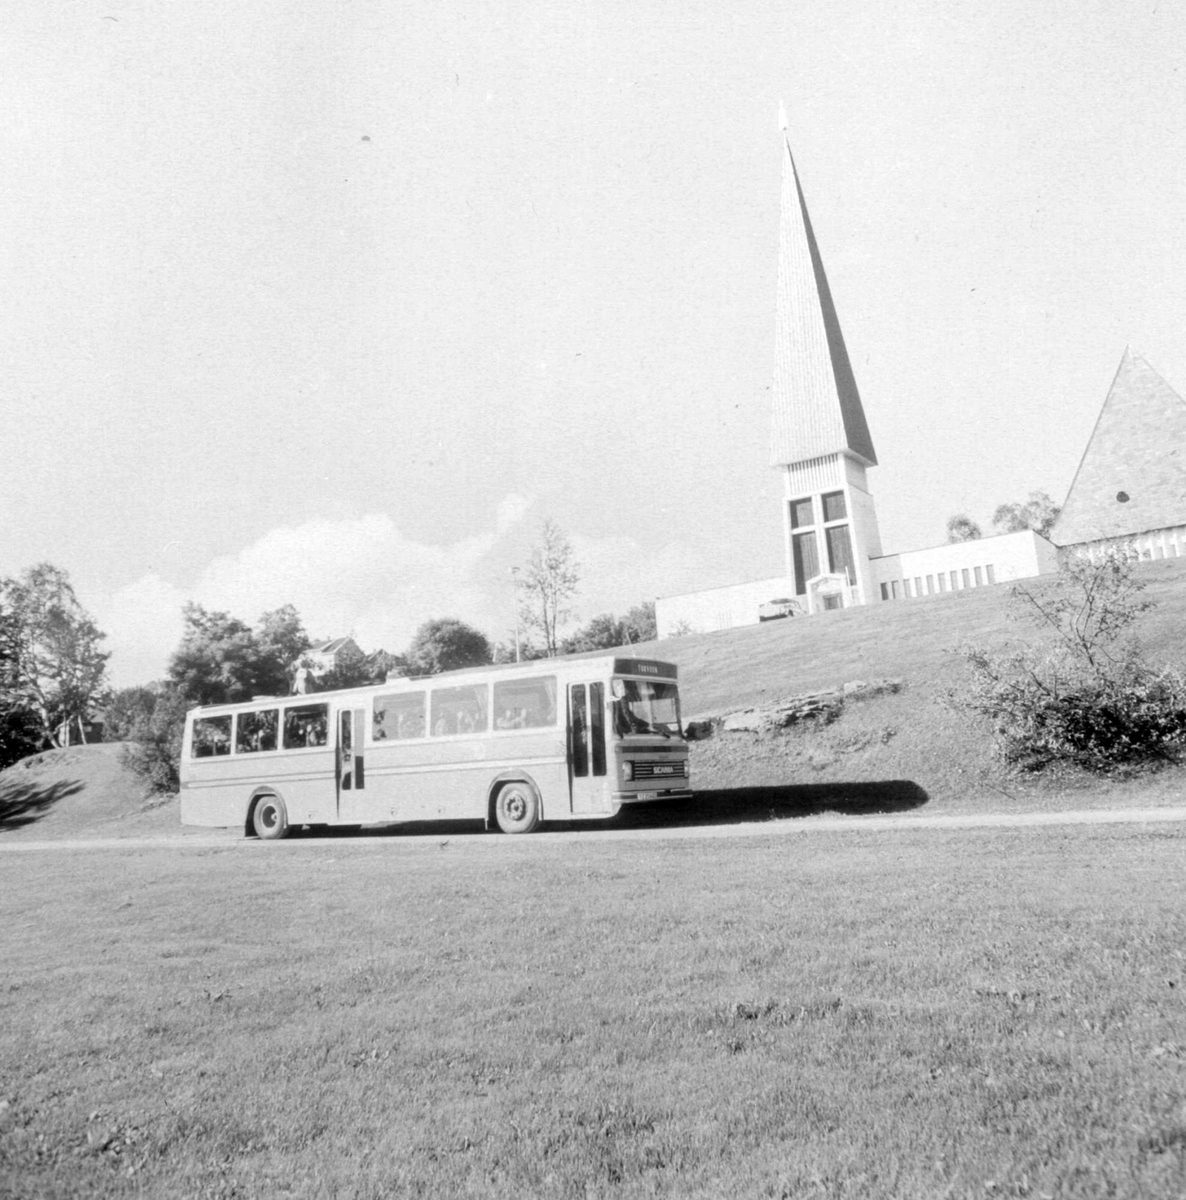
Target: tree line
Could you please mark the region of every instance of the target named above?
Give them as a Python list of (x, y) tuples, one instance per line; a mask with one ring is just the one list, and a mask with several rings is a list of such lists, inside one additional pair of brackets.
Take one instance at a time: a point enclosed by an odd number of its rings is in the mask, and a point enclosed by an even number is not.
[[(992, 527), (997, 535), (1031, 530), (1043, 537), (1048, 537), (1061, 511), (1050, 495), (1044, 491), (1032, 491), (1026, 501), (1006, 503), (997, 506), (992, 516)], [(948, 542), (953, 543), (976, 540), (984, 536), (981, 526), (963, 512), (949, 517), (946, 526)]]
[[(108, 684), (102, 632), (78, 601), (65, 570), (42, 563), (14, 579), (0, 579), (0, 768), (36, 751), (77, 739), (92, 716), (103, 719), (105, 740), (125, 742), (125, 762), (161, 791), (175, 789), (185, 711), (197, 705), (240, 702), (256, 696), (290, 694), (297, 668), (310, 665), (309, 653), (316, 644), (291, 603), (261, 614), (253, 625), (232, 614), (191, 603), (183, 608), (183, 633), (161, 680), (114, 690)], [(366, 685), (394, 675), (425, 676), (471, 666), (606, 649), (652, 640), (657, 636), (653, 603), (638, 604), (622, 616), (602, 613), (566, 637), (561, 631), (574, 620), (570, 604), (579, 589), (580, 570), (566, 535), (550, 520), (543, 525), (540, 541), (516, 577), (518, 629), (516, 639), (493, 644), (484, 633), (454, 617), (424, 621), (403, 653), (349, 651), (315, 678), (317, 691)]]

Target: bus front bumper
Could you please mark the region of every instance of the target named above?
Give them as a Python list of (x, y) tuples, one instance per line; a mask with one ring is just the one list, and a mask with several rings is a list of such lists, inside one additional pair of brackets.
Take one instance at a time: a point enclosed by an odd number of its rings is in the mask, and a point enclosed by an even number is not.
[(616, 803), (623, 804), (661, 800), (673, 800), (690, 799), (693, 794), (690, 789), (685, 788), (681, 789), (663, 789), (632, 792), (613, 792), (613, 798)]

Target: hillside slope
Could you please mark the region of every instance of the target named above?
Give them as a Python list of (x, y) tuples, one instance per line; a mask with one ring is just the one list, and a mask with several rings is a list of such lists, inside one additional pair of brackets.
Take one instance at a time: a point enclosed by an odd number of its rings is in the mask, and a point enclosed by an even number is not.
[[(948, 594), (651, 643), (637, 650), (678, 663), (685, 718), (724, 714), (744, 708), (767, 706), (796, 694), (837, 688), (850, 681), (896, 678), (904, 684), (900, 693), (849, 704), (838, 721), (824, 729), (763, 735), (724, 735), (694, 746), (694, 786), (712, 788), (906, 779), (924, 788), (935, 811), (979, 797), (1009, 807), (1055, 802), (1070, 791), (1078, 803), (1124, 803), (1133, 792), (1174, 803), (1183, 799), (1186, 773), (1177, 770), (1125, 787), (1075, 776), (1021, 778), (1005, 773), (993, 757), (990, 730), (954, 710), (947, 696), (968, 678), (957, 648), (969, 642), (1001, 650), (1037, 638), (1035, 626), (1010, 616), (1009, 584)], [(1133, 631), (1153, 661), (1186, 661), (1186, 559), (1144, 564), (1137, 570), (1153, 608), (1141, 617)]]
[[(948, 812), (1186, 802), (1186, 769), (1169, 770), (1127, 782), (1076, 777), (1019, 777), (1006, 774), (993, 758), (989, 731), (956, 712), (946, 699), (965, 679), (957, 648), (968, 641), (1001, 649), (1035, 635), (1032, 628), (1007, 616), (1007, 585), (651, 643), (632, 648), (635, 653), (678, 663), (685, 719), (772, 705), (796, 694), (833, 689), (853, 680), (901, 679), (901, 692), (848, 703), (834, 724), (761, 735), (731, 733), (693, 744), (693, 785), (702, 798), (678, 818), (683, 821), (718, 820), (735, 810), (751, 820), (768, 810), (791, 816), (820, 810), (867, 811), (882, 804)], [(43, 837), (182, 835), (175, 798), (147, 797), (142, 783), (120, 765), (118, 743), (45, 751), (0, 772), (0, 837)], [(1145, 564), (1140, 573), (1155, 607), (1140, 620), (1136, 632), (1152, 659), (1186, 660), (1186, 562)]]
[(176, 797), (147, 796), (142, 782), (119, 763), (121, 743), (108, 743), (44, 751), (28, 757), (0, 773), (0, 835), (64, 838), (95, 835), (120, 836), (166, 832), (178, 828)]

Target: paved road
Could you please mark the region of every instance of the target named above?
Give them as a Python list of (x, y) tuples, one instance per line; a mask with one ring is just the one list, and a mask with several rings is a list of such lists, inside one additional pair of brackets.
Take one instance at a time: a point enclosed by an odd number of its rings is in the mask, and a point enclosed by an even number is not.
[[(1186, 806), (935, 816), (906, 815), (814, 816), (734, 824), (616, 829), (591, 826), (532, 834), (531, 842), (658, 840), (785, 836), (823, 832), (905, 831), (1046, 826), (1169, 823), (1186, 821)], [(158, 848), (263, 848), (263, 843), (229, 832), (180, 832), (174, 836), (0, 841), (0, 852), (80, 851)], [(277, 844), (277, 848), (338, 847), (349, 845), (387, 847), (450, 843), (522, 844), (520, 840), (479, 832), (454, 832), (445, 827), (434, 833), (401, 834), (395, 826), (388, 833), (354, 837), (296, 838)]]

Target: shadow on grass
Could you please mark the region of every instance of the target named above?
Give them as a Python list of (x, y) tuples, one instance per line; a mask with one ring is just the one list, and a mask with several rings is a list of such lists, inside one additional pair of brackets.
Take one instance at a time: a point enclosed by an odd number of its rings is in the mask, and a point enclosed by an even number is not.
[[(622, 807), (617, 817), (604, 821), (549, 821), (545, 828), (551, 830), (612, 828), (621, 829), (662, 829), (764, 822), (827, 813), (846, 815), (883, 814), (912, 811), (926, 804), (929, 798), (925, 790), (910, 780), (751, 787), (697, 791), (690, 800), (640, 803)], [(484, 827), (480, 821), (444, 821), (361, 827), (318, 828), (294, 831), (295, 836), (327, 838), (337, 836), (373, 836), (380, 837), (439, 834), (446, 839), (450, 832), (479, 832)]]
[(83, 785), (81, 781), (60, 780), (50, 785), (40, 785), (34, 781), (20, 781), (8, 780), (0, 785), (0, 831), (11, 830), (34, 822), (45, 816), (55, 803), (82, 790)]
[(824, 813), (847, 815), (882, 814), (910, 811), (928, 803), (928, 793), (914, 781), (892, 780), (887, 781), (731, 788), (697, 791), (691, 800), (672, 803), (657, 802), (624, 807), (613, 824), (620, 828), (653, 828), (720, 825), (798, 818)]

